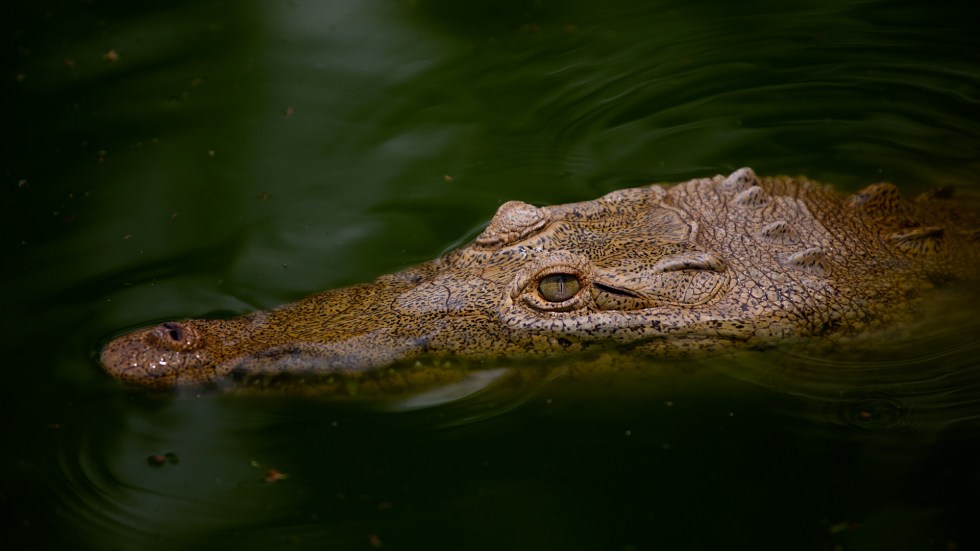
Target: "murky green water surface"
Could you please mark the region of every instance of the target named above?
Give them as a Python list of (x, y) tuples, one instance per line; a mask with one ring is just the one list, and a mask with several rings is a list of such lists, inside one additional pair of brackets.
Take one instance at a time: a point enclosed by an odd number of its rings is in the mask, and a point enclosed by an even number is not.
[(975, 526), (980, 514), (980, 350), (974, 301), (943, 308), (921, 333), (873, 353), (840, 358), (781, 352), (659, 364), (632, 378), (495, 387), (472, 394), (365, 403), (292, 397), (149, 393), (122, 388), (100, 372), (95, 355), (107, 337), (160, 320), (265, 309), (319, 290), (364, 281), (438, 255), (473, 235), (505, 199), (543, 204), (585, 200), (626, 185), (713, 175), (748, 165), (761, 174), (805, 174), (852, 190), (886, 178), (911, 195), (943, 184), (976, 191), (980, 162), (980, 46), (975, 10), (952, 4), (904, 2), (480, 2), (351, 0), (326, 2), (20, 2), (2, 23), (7, 144), (3, 152), (4, 327), (10, 352), (3, 363), (2, 521), (4, 548), (165, 549), (967, 549), (980, 547)]

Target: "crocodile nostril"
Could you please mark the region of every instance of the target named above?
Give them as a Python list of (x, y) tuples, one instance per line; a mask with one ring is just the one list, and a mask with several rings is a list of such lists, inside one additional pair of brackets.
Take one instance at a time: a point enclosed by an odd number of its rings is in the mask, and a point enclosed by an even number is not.
[(172, 322), (167, 322), (162, 324), (162, 327), (167, 331), (167, 335), (171, 338), (170, 339), (176, 342), (180, 342), (184, 340), (184, 332), (180, 325), (176, 323)]
[(166, 322), (158, 325), (148, 332), (148, 337), (153, 345), (176, 351), (186, 351), (198, 349), (203, 345), (203, 340), (200, 335), (193, 327), (181, 322)]

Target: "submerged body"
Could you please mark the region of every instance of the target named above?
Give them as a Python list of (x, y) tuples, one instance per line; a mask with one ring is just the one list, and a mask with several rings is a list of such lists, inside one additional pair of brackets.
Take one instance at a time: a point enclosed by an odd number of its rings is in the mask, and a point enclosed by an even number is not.
[(731, 175), (616, 191), (593, 201), (540, 208), (514, 200), (503, 205), (477, 240), (438, 259), (364, 284), (320, 293), (281, 307), (228, 320), (188, 320), (169, 322), (122, 336), (105, 345), (100, 359), (108, 372), (126, 382), (155, 387), (213, 383), (262, 375), (305, 374), (357, 377), (397, 362), (427, 356), (484, 359), (521, 356), (547, 356), (606, 347), (635, 354), (664, 356), (735, 347), (765, 347), (796, 337), (837, 340), (859, 337), (909, 317), (934, 285), (948, 281), (976, 279), (980, 272), (980, 242), (975, 214), (941, 198), (903, 199), (892, 184), (875, 184), (849, 197), (806, 179), (758, 178), (749, 168)]

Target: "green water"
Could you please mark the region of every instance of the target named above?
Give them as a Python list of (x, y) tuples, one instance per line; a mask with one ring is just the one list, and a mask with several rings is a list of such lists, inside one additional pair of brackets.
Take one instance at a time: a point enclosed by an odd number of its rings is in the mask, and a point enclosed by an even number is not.
[[(659, 366), (639, 381), (486, 390), (465, 398), (365, 404), (303, 398), (150, 394), (121, 387), (101, 373), (95, 354), (109, 336), (160, 320), (266, 308), (323, 289), (363, 281), (438, 255), (473, 235), (505, 199), (551, 204), (590, 199), (621, 186), (706, 176), (749, 165), (761, 174), (805, 174), (852, 191), (877, 180), (892, 180), (909, 195), (943, 184), (976, 191), (980, 156), (980, 41), (970, 4), (905, 2), (550, 2), (546, 1), (92, 2), (15, 2), (2, 18), (5, 100), (2, 197), (4, 335), (11, 351), (3, 363), (0, 499), (0, 547), (18, 549), (734, 549), (977, 549), (980, 512), (980, 351), (972, 305), (947, 307), (929, 332), (872, 356), (842, 360), (779, 353)], [(289, 477), (266, 483), (271, 468)]]

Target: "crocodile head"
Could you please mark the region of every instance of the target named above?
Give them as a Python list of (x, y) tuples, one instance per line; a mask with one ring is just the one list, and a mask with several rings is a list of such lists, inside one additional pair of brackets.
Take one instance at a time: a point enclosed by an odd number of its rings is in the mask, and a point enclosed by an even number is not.
[(902, 220), (896, 239), (882, 239), (882, 233), (893, 221), (881, 209), (909, 214), (914, 207), (873, 206), (881, 191), (846, 197), (806, 180), (760, 179), (747, 168), (725, 177), (695, 180), (670, 187), (654, 186), (616, 191), (594, 201), (542, 207), (516, 201), (504, 203), (476, 241), (441, 258), (364, 284), (325, 292), (281, 307), (228, 320), (186, 320), (166, 323), (116, 338), (105, 347), (100, 360), (109, 372), (122, 380), (152, 386), (210, 383), (256, 374), (298, 373), (356, 375), (420, 356), (452, 356), (477, 359), (558, 354), (603, 346), (659, 356), (720, 348), (772, 344), (788, 337), (860, 331), (883, 320), (898, 300), (927, 285), (931, 268), (950, 271), (950, 256), (959, 243), (954, 232), (936, 231), (928, 220), (915, 227)]

